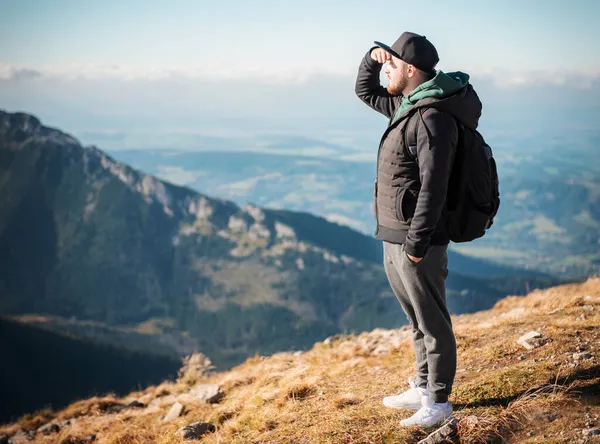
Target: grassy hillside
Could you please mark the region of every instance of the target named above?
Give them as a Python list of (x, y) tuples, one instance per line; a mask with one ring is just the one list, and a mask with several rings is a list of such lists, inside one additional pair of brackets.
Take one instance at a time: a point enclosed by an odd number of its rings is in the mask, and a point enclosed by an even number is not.
[[(381, 402), (383, 396), (407, 389), (406, 379), (414, 373), (414, 354), (408, 328), (394, 330), (377, 330), (359, 335), (338, 336), (316, 344), (305, 353), (280, 352), (270, 356), (256, 356), (229, 371), (195, 376), (189, 374), (175, 383), (166, 383), (121, 397), (110, 396), (84, 400), (56, 412), (45, 411), (0, 428), (0, 434), (12, 435), (21, 430), (34, 430), (42, 424), (75, 418), (72, 423), (49, 435), (35, 434), (34, 443), (78, 442), (93, 433), (100, 443), (172, 443), (183, 442), (174, 433), (181, 427), (201, 420), (216, 427), (203, 437), (204, 443), (366, 443), (417, 442), (432, 431), (415, 427), (407, 429), (399, 427), (399, 420), (410, 415), (410, 411), (386, 409)], [(600, 278), (590, 278), (585, 282), (535, 291), (524, 297), (511, 296), (498, 301), (491, 310), (452, 317), (458, 348), (458, 369), (451, 401), (458, 421), (457, 433), (461, 442), (505, 442), (526, 443), (593, 442), (594, 427), (600, 426), (600, 365), (599, 360), (600, 326)], [(199, 403), (189, 394), (205, 383), (216, 384), (224, 391), (224, 398), (211, 404)], [(533, 329), (549, 338), (549, 342), (529, 351), (517, 343), (517, 338)], [(181, 415), (167, 422), (159, 421), (172, 407), (176, 401), (185, 407)], [(144, 406), (125, 409), (115, 413), (108, 413), (135, 400)]]

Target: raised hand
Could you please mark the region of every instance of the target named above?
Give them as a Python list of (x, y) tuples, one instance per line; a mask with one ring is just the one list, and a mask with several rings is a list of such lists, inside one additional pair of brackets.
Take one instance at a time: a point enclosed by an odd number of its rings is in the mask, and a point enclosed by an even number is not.
[(392, 55), (386, 51), (382, 48), (374, 48), (371, 52), (371, 58), (381, 64), (385, 64), (388, 61), (392, 60)]

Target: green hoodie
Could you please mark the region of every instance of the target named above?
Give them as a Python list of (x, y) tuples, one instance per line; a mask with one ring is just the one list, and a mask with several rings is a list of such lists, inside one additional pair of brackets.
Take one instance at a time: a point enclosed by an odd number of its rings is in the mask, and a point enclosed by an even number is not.
[(440, 70), (436, 70), (436, 75), (430, 80), (423, 83), (402, 99), (401, 105), (396, 112), (392, 124), (400, 117), (400, 115), (420, 100), (433, 97), (440, 98), (448, 97), (464, 87), (468, 84), (470, 76), (460, 71), (445, 73)]

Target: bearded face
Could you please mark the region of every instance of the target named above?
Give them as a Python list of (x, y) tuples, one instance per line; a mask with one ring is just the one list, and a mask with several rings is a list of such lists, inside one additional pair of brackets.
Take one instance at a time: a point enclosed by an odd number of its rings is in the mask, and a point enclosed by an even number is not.
[(408, 65), (400, 59), (394, 57), (388, 62), (388, 67), (385, 72), (388, 78), (389, 82), (388, 86), (386, 88), (389, 93), (393, 95), (397, 95), (401, 94), (403, 90), (407, 87), (409, 79), (408, 77), (407, 70)]

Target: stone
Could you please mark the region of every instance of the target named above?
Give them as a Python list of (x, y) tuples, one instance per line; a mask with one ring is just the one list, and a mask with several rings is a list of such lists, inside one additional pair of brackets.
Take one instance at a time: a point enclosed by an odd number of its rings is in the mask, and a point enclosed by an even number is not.
[(577, 352), (579, 353), (575, 353), (572, 355), (573, 359), (578, 360), (583, 360), (590, 359), (592, 358), (592, 354), (588, 352)]
[(338, 335), (332, 335), (334, 336), (327, 337), (323, 342), (323, 344), (328, 345), (332, 343), (334, 341), (340, 338), (342, 336)]
[(442, 426), (430, 434), (425, 438), (419, 441), (418, 444), (427, 444), (450, 443), (455, 443), (459, 442), (456, 432), (457, 430), (458, 420), (452, 415)]
[(96, 441), (96, 434), (92, 434), (85, 437), (80, 437), (72, 436), (70, 435), (60, 441), (61, 444), (87, 444), (92, 443)]
[(138, 401), (142, 403), (147, 405), (148, 404), (154, 400), (154, 395), (150, 393), (148, 393), (138, 398)]
[(69, 425), (73, 424), (74, 420), (75, 419), (65, 419), (67, 420), (59, 421), (57, 424), (61, 429)]
[(189, 393), (191, 395), (198, 401), (206, 403), (217, 403), (226, 395), (217, 384), (200, 384), (191, 389)]
[(562, 416), (563, 415), (558, 412), (552, 411), (546, 411), (541, 414), (541, 416), (545, 421), (549, 423), (553, 422), (562, 417)]
[(162, 419), (162, 422), (168, 422), (179, 417), (183, 412), (184, 407), (181, 403), (177, 402), (173, 404), (166, 416)]
[(154, 400), (150, 402), (149, 407), (159, 406), (160, 407), (168, 405), (172, 405), (174, 403), (179, 401), (179, 396), (171, 394), (163, 396), (154, 399)]
[(471, 427), (475, 426), (481, 422), (482, 420), (478, 417), (474, 415), (470, 415), (465, 417), (461, 420), (461, 423), (464, 423), (466, 427), (467, 426)]
[(126, 405), (127, 408), (144, 408), (145, 406), (146, 405), (142, 403), (137, 400), (133, 400)]
[(184, 403), (182, 404), (187, 404), (195, 402), (198, 402), (196, 398), (192, 395), (189, 393), (184, 393), (177, 395), (175, 398), (175, 402)]
[(58, 424), (54, 423), (49, 423), (42, 426), (37, 429), (37, 433), (40, 433), (44, 435), (49, 435), (53, 433), (57, 433), (60, 431), (60, 427)]
[(530, 331), (519, 338), (516, 342), (520, 345), (529, 350), (531, 350), (541, 346), (551, 341), (551, 339), (536, 331)]
[(110, 414), (113, 413), (119, 413), (123, 410), (127, 408), (125, 404), (123, 404), (116, 402), (115, 402), (110, 401), (106, 403), (99, 406), (99, 410), (104, 413)]
[(600, 436), (600, 428), (588, 428), (590, 429), (586, 429), (582, 430), (582, 434), (585, 436)]
[(35, 437), (36, 432), (35, 431), (31, 431), (27, 432), (23, 430), (19, 430), (18, 432), (9, 439), (9, 443), (12, 444), (16, 444), (25, 443), (33, 440)]
[(188, 440), (199, 439), (206, 434), (215, 431), (215, 426), (212, 424), (204, 422), (197, 422), (186, 426), (185, 426), (176, 431), (175, 434), (180, 436), (184, 439)]

